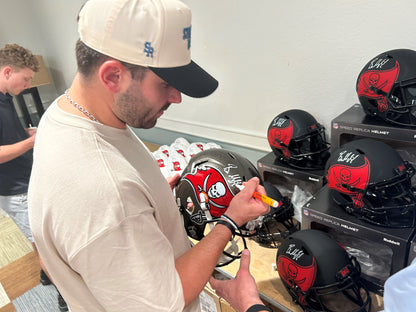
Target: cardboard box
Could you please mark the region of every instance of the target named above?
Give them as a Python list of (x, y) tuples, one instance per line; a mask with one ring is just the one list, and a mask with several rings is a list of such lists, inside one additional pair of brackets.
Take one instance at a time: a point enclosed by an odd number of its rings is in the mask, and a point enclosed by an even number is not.
[(220, 299), (221, 311), (222, 312), (235, 312), (237, 311), (233, 308), (232, 308), (230, 304), (222, 298)]
[(360, 264), (362, 273), (371, 291), (382, 294), (385, 280), (392, 274), (407, 266), (409, 253), (410, 243), (414, 236), (415, 228), (388, 228), (370, 224), (351, 215), (333, 201), (327, 184), (302, 208), (302, 229), (318, 229), (329, 233), (340, 243), (346, 247), (347, 251), (356, 257)]
[(362, 108), (361, 104), (355, 104), (331, 121), (331, 151), (333, 151), (345, 143), (362, 138), (372, 138), (382, 141), (397, 150), (403, 159), (409, 161), (412, 165), (416, 167), (416, 128), (404, 127), (396, 126), (367, 116)]
[(39, 62), (40, 68), (39, 66), (39, 71), (35, 73), (33, 78), (31, 82), (31, 88), (49, 84), (51, 83), (49, 75), (42, 56), (40, 55), (35, 55), (35, 56)]
[(279, 161), (274, 153), (271, 152), (257, 161), (257, 168), (263, 180), (271, 183), (277, 187), (282, 195), (291, 198), (295, 209), (295, 219), (301, 222), (301, 209), (305, 202), (325, 184), (324, 170), (301, 170), (292, 167)]
[(220, 299), (212, 289), (207, 285), (204, 289), (202, 293), (200, 295), (201, 311), (204, 312), (222, 312), (221, 309)]
[[(200, 295), (201, 307), (202, 312), (235, 312), (237, 311), (233, 308), (231, 306), (227, 301), (222, 298), (219, 297), (209, 286), (209, 284), (207, 284), (204, 289), (203, 293)], [(222, 279), (221, 278), (217, 273), (216, 278)]]

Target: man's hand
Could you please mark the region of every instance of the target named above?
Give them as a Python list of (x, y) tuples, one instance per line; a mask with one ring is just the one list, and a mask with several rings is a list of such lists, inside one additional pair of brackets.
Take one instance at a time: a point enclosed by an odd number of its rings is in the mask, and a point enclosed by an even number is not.
[[(12, 144), (0, 146), (0, 164), (5, 163), (20, 156), (26, 152), (34, 147), (35, 140), (36, 136), (36, 129), (32, 129), (35, 131), (32, 131), (29, 135), (29, 137), (21, 141)], [(30, 129), (26, 129), (27, 132)]]
[(236, 275), (235, 279), (227, 280), (218, 280), (212, 277), (210, 279), (211, 286), (219, 297), (223, 298), (234, 308), (239, 312), (245, 312), (250, 307), (255, 304), (263, 304), (259, 296), (255, 280), (254, 279), (249, 270), (250, 262), (250, 253), (248, 249), (244, 249), (242, 253), (240, 261), (240, 268)]
[(37, 130), (37, 128), (26, 128), (25, 130), (29, 137), (27, 140), (32, 144), (32, 148), (33, 148), (36, 136)]
[(167, 181), (170, 186), (170, 187), (172, 191), (178, 182), (179, 182), (180, 176), (177, 172), (175, 175), (171, 177), (167, 177)]
[(268, 205), (257, 199), (253, 198), (254, 190), (262, 194), (266, 195), (264, 187), (259, 184), (259, 178), (255, 177), (244, 183), (244, 189), (237, 194), (232, 200), (228, 208), (227, 207), (226, 215), (232, 219), (238, 226), (242, 226), (249, 221), (254, 219), (269, 212), (270, 208)]
[(32, 136), (36, 135), (37, 129), (38, 128), (32, 127), (30, 128), (25, 128), (26, 133), (31, 137)]

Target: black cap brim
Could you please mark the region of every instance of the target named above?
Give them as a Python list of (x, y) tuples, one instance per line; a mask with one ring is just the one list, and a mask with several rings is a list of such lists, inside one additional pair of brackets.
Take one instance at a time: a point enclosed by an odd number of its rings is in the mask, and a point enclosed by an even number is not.
[(214, 78), (198, 65), (192, 61), (187, 65), (178, 67), (166, 68), (161, 68), (149, 67), (153, 72), (173, 87), (184, 94), (196, 98), (200, 98), (205, 97), (213, 93), (218, 86), (218, 81)]

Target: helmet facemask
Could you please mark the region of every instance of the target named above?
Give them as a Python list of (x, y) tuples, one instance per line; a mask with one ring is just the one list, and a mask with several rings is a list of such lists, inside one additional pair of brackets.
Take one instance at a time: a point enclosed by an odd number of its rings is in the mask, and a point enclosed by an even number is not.
[[(336, 276), (337, 282), (331, 285), (319, 286), (311, 287), (309, 296), (306, 298), (309, 307), (308, 311), (324, 311), (328, 312), (345, 310), (353, 312), (363, 311), (367, 311), (368, 306), (371, 302), (370, 294), (366, 287), (363, 287), (362, 282), (360, 279), (361, 270), (358, 262), (354, 257), (350, 257), (351, 263), (339, 271)], [(339, 302), (342, 302), (342, 309), (340, 309)], [(349, 300), (345, 300), (346, 297)]]
[(289, 164), (300, 169), (308, 168), (311, 169), (320, 169), (324, 168), (326, 162), (330, 155), (329, 151), (330, 145), (326, 140), (325, 129), (320, 126), (316, 130), (312, 132), (308, 135), (304, 137), (292, 139), (288, 147), (291, 157), (286, 160)]
[[(331, 190), (331, 193), (336, 203), (343, 207), (346, 211), (367, 222), (377, 225), (393, 228), (403, 228), (414, 227), (416, 224), (416, 201), (415, 190), (411, 185), (411, 178), (414, 174), (415, 170), (411, 165), (406, 162), (407, 169), (406, 173), (389, 181), (384, 181), (375, 185), (369, 185), (364, 191), (356, 189), (362, 194), (362, 207), (357, 207), (357, 201), (347, 195)], [(349, 188), (352, 192), (355, 188)]]
[(300, 229), (300, 223), (296, 223), (293, 219), (294, 213), (294, 208), (288, 197), (283, 197), (279, 202), (281, 203), (278, 208), (270, 207), (270, 212), (262, 217), (261, 222), (257, 229), (253, 238), (258, 244), (264, 247), (271, 248), (278, 248), (282, 240), (292, 233)]

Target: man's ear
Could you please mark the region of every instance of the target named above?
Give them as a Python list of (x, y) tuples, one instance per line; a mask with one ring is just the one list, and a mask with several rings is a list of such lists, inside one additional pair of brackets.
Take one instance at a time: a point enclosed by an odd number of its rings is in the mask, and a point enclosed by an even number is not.
[(4, 78), (9, 79), (13, 71), (13, 70), (10, 66), (6, 66), (2, 68), (1, 73), (4, 77)]
[(119, 61), (115, 60), (108, 60), (103, 63), (99, 68), (98, 74), (101, 82), (110, 92), (115, 93), (119, 93), (128, 82), (130, 78), (130, 73)]

